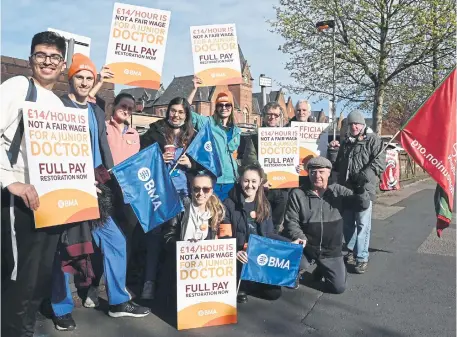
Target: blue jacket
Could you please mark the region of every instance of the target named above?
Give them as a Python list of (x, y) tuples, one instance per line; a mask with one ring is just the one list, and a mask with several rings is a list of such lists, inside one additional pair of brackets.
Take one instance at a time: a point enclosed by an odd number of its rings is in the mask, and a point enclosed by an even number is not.
[(207, 122), (211, 123), (211, 128), (216, 144), (217, 149), (220, 157), (222, 169), (222, 176), (217, 179), (217, 184), (226, 184), (235, 183), (238, 175), (238, 163), (233, 157), (233, 153), (239, 149), (240, 141), (241, 129), (234, 124), (232, 138), (227, 144), (227, 134), (226, 129), (219, 124), (217, 124), (213, 116), (209, 117), (200, 115), (192, 111), (192, 121), (194, 126), (197, 131), (200, 131)]

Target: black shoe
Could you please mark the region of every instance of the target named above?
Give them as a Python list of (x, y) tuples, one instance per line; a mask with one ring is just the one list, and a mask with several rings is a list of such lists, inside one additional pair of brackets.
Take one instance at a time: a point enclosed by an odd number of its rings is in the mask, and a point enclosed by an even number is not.
[(98, 291), (98, 287), (90, 286), (88, 290), (86, 298), (83, 304), (84, 307), (89, 308), (94, 308), (99, 306), (99, 300), (98, 296), (99, 292)]
[(154, 281), (146, 281), (144, 284), (141, 296), (141, 298), (146, 300), (150, 300), (154, 299), (155, 296), (156, 284)]
[(108, 314), (112, 317), (118, 318), (119, 317), (132, 317), (139, 318), (144, 317), (150, 314), (150, 309), (148, 308), (142, 307), (135, 303), (131, 301), (128, 301), (118, 305), (110, 305)]
[(364, 274), (367, 269), (368, 263), (366, 262), (357, 262), (356, 266), (355, 267), (355, 272), (358, 274)]
[(72, 317), (71, 313), (61, 316), (53, 316), (52, 320), (53, 320), (56, 329), (60, 331), (71, 331), (75, 329), (76, 328), (76, 324)]
[(246, 293), (241, 291), (241, 292), (238, 293), (237, 298), (237, 303), (241, 304), (246, 303), (248, 302), (248, 298)]
[(344, 260), (346, 264), (351, 265), (356, 265), (356, 259), (352, 251), (350, 251), (344, 256)]

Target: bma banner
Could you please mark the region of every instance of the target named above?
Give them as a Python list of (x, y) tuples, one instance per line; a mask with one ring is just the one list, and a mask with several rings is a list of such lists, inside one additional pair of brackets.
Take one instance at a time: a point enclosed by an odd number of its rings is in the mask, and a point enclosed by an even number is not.
[(291, 287), (295, 285), (296, 280), (299, 270), (300, 261), (303, 251), (303, 245), (280, 241), (256, 235), (250, 235), (247, 252), (248, 262), (243, 267), (241, 275), (241, 279), (267, 284), (274, 285)]
[(195, 242), (185, 241), (178, 241), (176, 245), (177, 267), (177, 326), (178, 330), (237, 323), (236, 295), (237, 291), (236, 278), (236, 239), (224, 239), (222, 240), (208, 240)]
[(381, 191), (396, 190), (400, 189), (400, 174), (399, 155), (397, 149), (386, 149), (386, 170), (382, 173), (379, 187)]
[(306, 168), (307, 163), (311, 158), (319, 156), (327, 157), (328, 137), (328, 133), (329, 123), (294, 122), (290, 123), (292, 127), (299, 127), (299, 144), (300, 148), (299, 153), (299, 159), (300, 165), (303, 165), (300, 170), (300, 176), (307, 176), (308, 172)]
[(160, 225), (173, 218), (183, 210), (183, 205), (171, 179), (169, 172), (163, 160), (162, 152), (158, 143), (155, 143), (135, 154), (111, 169), (121, 187), (125, 203), (130, 204), (137, 218), (145, 233), (147, 233)]
[(223, 24), (219, 25), (193, 26), (190, 29), (195, 75), (203, 81), (202, 86), (209, 86), (235, 84), (242, 83), (242, 77), (239, 52), (235, 24)]
[(281, 188), (291, 188), (299, 186), (299, 177), (296, 168), (299, 164), (299, 157), (298, 128), (278, 127), (266, 127), (258, 129), (259, 161), (265, 172), (272, 189)]
[(114, 74), (114, 78), (108, 82), (154, 89), (159, 89), (161, 81), (161, 77), (170, 20), (171, 12), (162, 10), (143, 7), (119, 3), (115, 3), (114, 7), (111, 27), (106, 60), (106, 64)]
[(40, 228), (100, 218), (95, 184), (95, 177), (88, 122), (88, 111), (83, 109), (60, 107), (50, 107), (30, 102), (23, 102), (24, 131), (30, 184), (34, 185), (39, 197), (40, 205), (38, 210), (34, 212), (36, 228)]

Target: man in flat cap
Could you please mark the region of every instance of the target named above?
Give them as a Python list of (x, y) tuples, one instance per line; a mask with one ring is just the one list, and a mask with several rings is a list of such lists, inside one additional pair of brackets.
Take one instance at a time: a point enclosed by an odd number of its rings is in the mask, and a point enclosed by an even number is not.
[(357, 111), (353, 111), (348, 115), (347, 120), (348, 127), (341, 144), (337, 141), (330, 142), (329, 146), (335, 148), (339, 147), (337, 158), (333, 166), (334, 171), (338, 172), (338, 183), (351, 189), (355, 188), (353, 187), (350, 177), (356, 173), (361, 173), (365, 175), (368, 182), (367, 188), (371, 201), (369, 207), (361, 212), (352, 210), (347, 210), (344, 215), (344, 236), (347, 247), (349, 251), (345, 258), (348, 265), (355, 265), (355, 272), (361, 274), (365, 272), (367, 268), (369, 255), (368, 251), (371, 231), (372, 213), (372, 203), (375, 199), (377, 187), (379, 183), (379, 178), (385, 169), (386, 165), (385, 152), (383, 149), (383, 143), (381, 138), (369, 130), (362, 114)]
[(307, 165), (309, 176), (304, 185), (291, 191), (285, 213), (284, 226), (284, 234), (295, 242), (304, 244), (303, 256), (301, 266), (301, 273), (314, 264), (318, 265), (313, 273), (315, 280), (321, 281), (323, 277), (325, 290), (334, 293), (343, 293), (346, 287), (346, 270), (342, 255), (343, 221), (342, 215), (344, 210), (349, 209), (360, 211), (369, 207), (370, 203), (369, 195), (365, 188), (367, 182), (364, 175), (352, 175), (351, 180), (355, 188), (352, 190), (337, 184), (328, 185), (328, 181), (332, 167), (331, 161), (323, 157), (317, 157), (310, 159)]

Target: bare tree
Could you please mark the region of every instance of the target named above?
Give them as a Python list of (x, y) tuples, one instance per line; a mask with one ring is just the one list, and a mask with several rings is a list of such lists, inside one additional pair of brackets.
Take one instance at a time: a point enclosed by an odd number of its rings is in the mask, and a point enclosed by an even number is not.
[(359, 108), (371, 108), (373, 117), (373, 130), (380, 134), (382, 126), (382, 118), (386, 103), (392, 103), (392, 99), (386, 100), (387, 95), (404, 87), (404, 82), (399, 80), (419, 72), (419, 77), (425, 69), (434, 69), (433, 65), (442, 64), (444, 69), (455, 65), (456, 4), (454, 0), (281, 0), (276, 8), (276, 20), (270, 21), (272, 31), (278, 33), (286, 40), (280, 48), (291, 57), (286, 66), (296, 83), (287, 88), (294, 92), (309, 92), (321, 98), (331, 95), (332, 81), (332, 34), (320, 33), (315, 28), (316, 22), (328, 19), (335, 19), (337, 67), (336, 65), (337, 98)]

